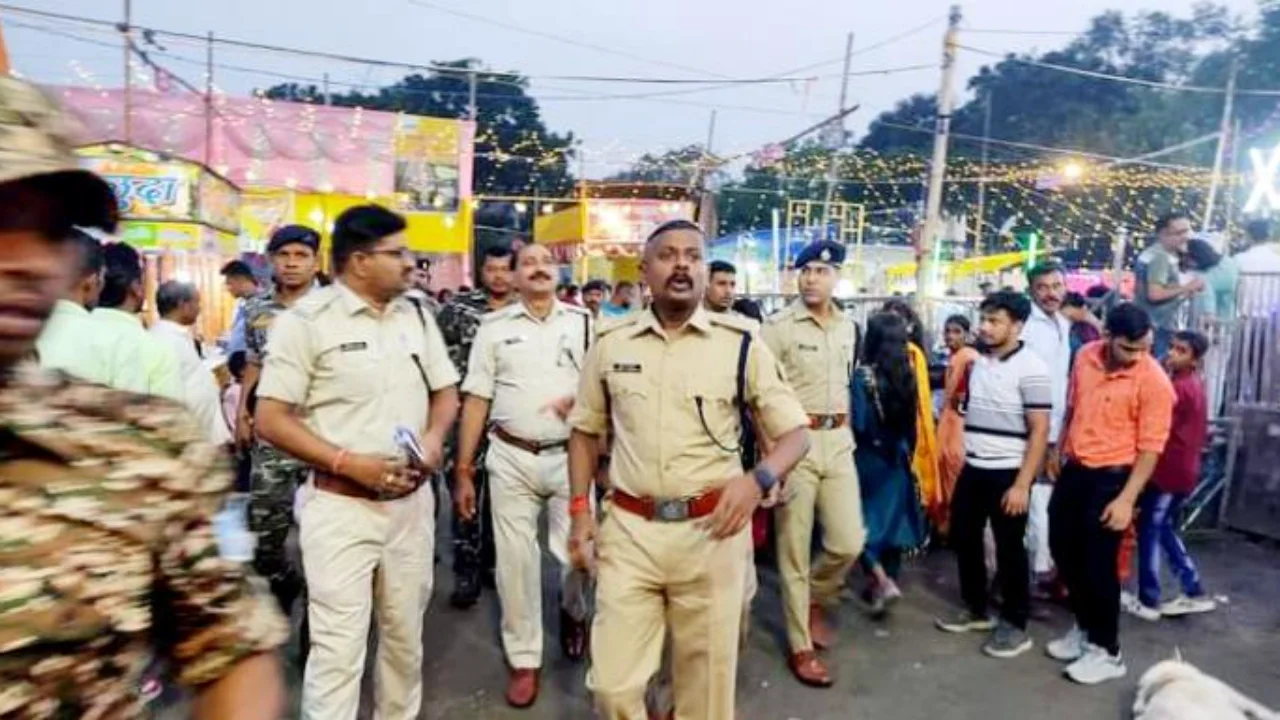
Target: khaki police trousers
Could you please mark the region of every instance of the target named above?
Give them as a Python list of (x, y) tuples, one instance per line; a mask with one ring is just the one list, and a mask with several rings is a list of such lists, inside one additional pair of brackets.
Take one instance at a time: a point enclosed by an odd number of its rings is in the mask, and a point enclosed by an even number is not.
[[(782, 505), (776, 510), (778, 562), (788, 641), (792, 653), (813, 649), (809, 628), (809, 608), (812, 602), (826, 607), (835, 604), (848, 572), (862, 551), (866, 537), (859, 484), (853, 457), (854, 444), (850, 428), (810, 431), (811, 450), (785, 480)], [(815, 519), (821, 524), (822, 550), (815, 562), (811, 560), (811, 551)]]
[(496, 556), (496, 582), (501, 608), (501, 634), (509, 667), (520, 669), (541, 667), (543, 658), (542, 555), (538, 537), (538, 518), (545, 506), (547, 514), (548, 549), (558, 566), (561, 589), (571, 569), (568, 558), (569, 510), (570, 489), (567, 472), (567, 455), (562, 452), (537, 455), (508, 444), (495, 437), (489, 446), (486, 463), (489, 474)]
[(596, 613), (591, 634), (592, 666), (586, 678), (600, 716), (606, 720), (646, 720), (645, 687), (659, 669), (666, 631), (669, 627), (673, 654), (674, 702), (680, 720), (731, 720), (734, 716), (735, 683), (743, 605), (744, 581), (751, 538), (749, 528), (726, 540), (712, 540), (698, 521), (656, 522), (610, 507), (597, 535), (598, 580)]
[(371, 615), (377, 618), (377, 654), (375, 672), (376, 716), (382, 720), (415, 720), (420, 714), (422, 699), (423, 618), (431, 595), (434, 545), (434, 501), (430, 487), (425, 486), (406, 498), (383, 502), (351, 498), (319, 490), (309, 485), (300, 511), (300, 542), (307, 585), (311, 648), (304, 675), (302, 715), (305, 720), (354, 720), (357, 716)]

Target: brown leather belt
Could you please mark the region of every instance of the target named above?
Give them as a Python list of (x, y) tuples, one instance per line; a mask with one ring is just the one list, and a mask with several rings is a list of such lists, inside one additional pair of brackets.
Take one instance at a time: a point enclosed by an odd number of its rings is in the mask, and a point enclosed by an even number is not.
[(837, 429), (843, 427), (847, 424), (848, 416), (842, 413), (840, 414), (830, 414), (826, 415), (812, 414), (808, 416), (809, 422), (808, 429), (815, 430), (824, 430)]
[(491, 432), (503, 442), (535, 455), (567, 452), (567, 440), (548, 442), (539, 442), (525, 439), (512, 434), (499, 425), (492, 425)]
[(722, 490), (717, 488), (696, 497), (677, 499), (638, 498), (616, 489), (612, 490), (610, 497), (614, 506), (648, 520), (662, 522), (677, 522), (705, 517), (713, 513), (722, 495)]
[(351, 479), (322, 471), (316, 470), (314, 474), (314, 484), (317, 489), (335, 494), (358, 499), (377, 501), (389, 501), (403, 498), (417, 490), (417, 486), (406, 494), (380, 493), (364, 486)]

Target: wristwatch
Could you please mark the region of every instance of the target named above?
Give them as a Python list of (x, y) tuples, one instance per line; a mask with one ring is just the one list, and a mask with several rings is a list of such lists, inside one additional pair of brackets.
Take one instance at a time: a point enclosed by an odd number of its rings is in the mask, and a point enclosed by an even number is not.
[(778, 477), (762, 465), (754, 468), (751, 472), (763, 495), (768, 494), (773, 487), (778, 483)]

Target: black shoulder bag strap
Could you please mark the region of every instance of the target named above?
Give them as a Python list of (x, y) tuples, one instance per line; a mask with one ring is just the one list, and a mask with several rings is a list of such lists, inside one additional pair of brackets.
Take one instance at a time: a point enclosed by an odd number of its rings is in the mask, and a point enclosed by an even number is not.
[(583, 330), (584, 334), (583, 336), (584, 354), (590, 349), (591, 339), (591, 318), (590, 314), (583, 313)]
[(737, 365), (735, 402), (739, 408), (745, 410), (745, 377), (750, 347), (752, 341), (751, 332), (743, 332), (740, 344)]
[[(414, 307), (419, 319), (423, 331), (424, 349), (425, 345), (427, 327), (426, 316), (422, 304), (417, 298), (411, 297), (407, 297)], [(431, 391), (431, 387), (421, 359), (420, 353), (411, 353), (411, 357), (420, 375), (421, 379), (429, 394)]]

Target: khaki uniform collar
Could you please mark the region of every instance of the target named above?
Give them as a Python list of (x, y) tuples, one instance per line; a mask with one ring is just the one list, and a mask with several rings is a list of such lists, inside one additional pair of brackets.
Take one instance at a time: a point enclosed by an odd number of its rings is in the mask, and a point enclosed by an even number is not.
[[(631, 336), (635, 337), (647, 332), (652, 332), (664, 338), (668, 338), (668, 333), (663, 328), (656, 314), (656, 310), (652, 306), (638, 313), (634, 330)], [(711, 315), (700, 302), (694, 312), (685, 325), (703, 334), (710, 333), (711, 323)]]

